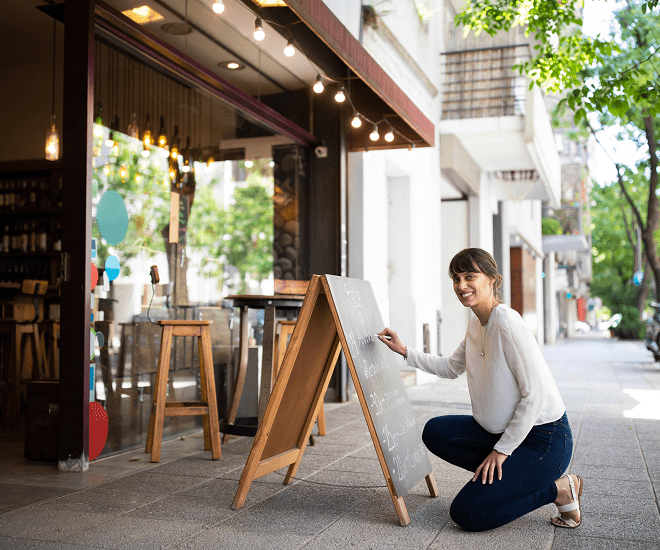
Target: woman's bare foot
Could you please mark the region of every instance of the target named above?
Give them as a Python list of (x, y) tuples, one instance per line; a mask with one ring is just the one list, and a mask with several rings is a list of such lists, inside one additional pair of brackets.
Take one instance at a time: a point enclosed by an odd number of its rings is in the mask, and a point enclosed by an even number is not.
[[(575, 492), (573, 494), (569, 480), (569, 476), (564, 476), (556, 481), (557, 491), (557, 500), (554, 502), (560, 511), (560, 516), (551, 519), (551, 522), (558, 527), (574, 528), (580, 525), (581, 521), (580, 496), (582, 492), (583, 481), (579, 476), (571, 475)], [(568, 505), (574, 505), (568, 508), (575, 507), (571, 510), (562, 510), (559, 508)]]

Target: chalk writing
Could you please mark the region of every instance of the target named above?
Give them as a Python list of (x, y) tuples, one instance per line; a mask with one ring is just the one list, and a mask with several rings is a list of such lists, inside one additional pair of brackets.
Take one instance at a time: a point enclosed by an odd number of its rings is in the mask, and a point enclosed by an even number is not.
[(412, 452), (408, 448), (404, 459), (397, 455), (392, 458), (395, 465), (392, 473), (396, 475), (400, 481), (404, 480), (409, 470), (415, 468), (422, 460), (426, 454), (426, 450), (423, 444), (419, 444)]
[(356, 356), (360, 354), (358, 345), (355, 340), (353, 333), (352, 332), (346, 334), (346, 339), (350, 350), (351, 356), (355, 357)]
[(370, 393), (370, 397), (372, 401), (371, 406), (375, 412), (376, 416), (378, 416), (383, 413), (384, 409), (384, 405), (383, 404), (385, 400), (384, 398), (379, 398), (376, 393)]
[(372, 357), (368, 359), (363, 356), (363, 371), (365, 376), (367, 380), (376, 376), (383, 370), (384, 366), (378, 357)]
[(397, 447), (400, 436), (403, 435), (416, 425), (415, 417), (409, 416), (400, 421), (396, 421), (391, 429), (387, 423), (382, 429), (385, 438), (384, 442), (387, 444), (389, 452)]

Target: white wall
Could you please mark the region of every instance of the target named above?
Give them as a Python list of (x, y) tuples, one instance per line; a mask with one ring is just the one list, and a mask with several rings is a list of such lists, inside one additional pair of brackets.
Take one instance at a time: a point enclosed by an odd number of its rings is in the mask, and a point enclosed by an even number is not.
[(449, 263), (456, 253), (469, 246), (468, 237), (468, 201), (449, 201), (442, 203), (442, 232), (443, 238), (441, 256), (442, 316), (441, 331), (441, 346), (440, 353), (444, 356), (451, 355), (465, 336), (468, 321), (471, 315), (471, 311), (463, 306), (457, 299), (453, 290), (453, 286), (448, 274)]

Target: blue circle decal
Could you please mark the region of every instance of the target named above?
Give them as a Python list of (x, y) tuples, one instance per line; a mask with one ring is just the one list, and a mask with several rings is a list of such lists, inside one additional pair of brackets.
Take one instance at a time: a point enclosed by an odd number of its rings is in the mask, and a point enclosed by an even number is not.
[(97, 222), (101, 235), (109, 244), (114, 245), (118, 244), (125, 238), (128, 228), (128, 214), (125, 203), (122, 197), (115, 191), (110, 190), (105, 192), (100, 199), (97, 209)]
[(109, 280), (111, 281), (116, 279), (119, 274), (120, 270), (120, 265), (119, 260), (115, 255), (111, 255), (106, 259), (105, 266), (105, 271)]

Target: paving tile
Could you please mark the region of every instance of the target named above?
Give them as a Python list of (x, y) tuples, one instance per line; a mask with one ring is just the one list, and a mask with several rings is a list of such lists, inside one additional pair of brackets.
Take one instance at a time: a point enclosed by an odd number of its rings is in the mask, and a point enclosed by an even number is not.
[(575, 530), (563, 529), (557, 529), (553, 543), (552, 550), (658, 550), (660, 547), (656, 542), (648, 542), (630, 541), (618, 539), (615, 541), (606, 538), (580, 536)]
[(203, 480), (198, 477), (152, 473), (152, 470), (134, 474), (115, 480), (105, 483), (102, 487), (109, 489), (150, 493), (172, 494), (202, 482)]
[(64, 487), (34, 486), (28, 486), (16, 483), (5, 483), (0, 481), (0, 494), (3, 496), (0, 499), (0, 513), (5, 512), (54, 498), (71, 492), (73, 490)]
[(224, 524), (204, 530), (199, 534), (189, 538), (173, 547), (172, 550), (296, 550), (304, 547), (305, 543), (312, 540), (310, 548), (316, 548), (315, 543), (312, 536), (297, 535), (287, 532), (273, 533), (273, 534), (261, 531), (257, 532), (238, 528)]
[(371, 548), (425, 548), (433, 541), (446, 521), (433, 507), (426, 507), (424, 511), (420, 510), (406, 527), (402, 527), (393, 508), (389, 516), (367, 514), (357, 510), (344, 515), (325, 530), (310, 543), (309, 548), (329, 549), (352, 548), (364, 549)]
[(580, 527), (580, 536), (606, 538), (616, 541), (621, 540), (644, 542), (653, 542), (658, 543), (658, 533), (660, 533), (660, 519), (656, 518), (640, 517), (632, 516), (626, 517), (624, 522), (615, 512), (601, 513), (587, 513), (585, 508), (585, 520)]
[(154, 493), (145, 493), (134, 491), (123, 491), (108, 489), (102, 486), (86, 489), (61, 497), (39, 505), (39, 508), (66, 511), (117, 515), (128, 512), (162, 498), (167, 495)]
[(199, 525), (193, 523), (170, 520), (147, 519), (125, 516), (121, 516), (73, 536), (65, 538), (62, 541), (83, 546), (132, 550), (156, 550), (172, 545), (189, 536), (200, 529)]
[[(211, 499), (225, 505), (229, 508), (233, 502), (234, 498), (239, 486), (237, 481), (224, 479), (214, 479), (180, 491), (177, 495), (185, 495), (201, 497)], [(249, 506), (254, 504), (288, 488), (280, 482), (279, 484), (263, 482), (259, 480), (253, 482), (250, 487), (246, 498), (244, 506)]]
[(111, 515), (80, 512), (73, 514), (67, 510), (53, 510), (38, 506), (32, 506), (0, 515), (0, 536), (11, 537), (25, 537), (28, 533), (30, 538), (41, 540), (61, 540), (68, 536), (85, 530), (96, 529), (98, 525), (111, 518)]
[(77, 544), (70, 544), (53, 541), (36, 540), (23, 538), (5, 537), (0, 537), (0, 550), (88, 550), (89, 546), (81, 546)]
[(467, 532), (462, 530), (452, 521), (448, 522), (434, 542), (429, 546), (428, 550), (442, 550), (446, 549), (459, 550), (470, 550), (486, 548), (490, 550), (549, 550), (554, 528), (545, 516), (529, 514), (509, 524), (496, 529), (484, 532)]
[(172, 461), (162, 465), (158, 465), (149, 471), (152, 473), (211, 478), (216, 477), (222, 473), (238, 466), (243, 466), (245, 462), (245, 456), (224, 456), (217, 460), (212, 460), (210, 451), (207, 458), (206, 453), (198, 453), (194, 455)]
[(234, 516), (224, 522), (225, 525), (232, 526), (237, 529), (275, 534), (284, 532), (301, 536), (316, 536), (347, 512), (317, 508), (306, 508), (299, 503), (293, 502), (288, 506), (283, 506), (277, 498), (260, 502), (251, 507), (242, 509)]
[(212, 498), (177, 494), (163, 498), (135, 509), (128, 513), (126, 517), (137, 517), (147, 519), (165, 520), (179, 522), (190, 522), (205, 525), (212, 525), (229, 516), (233, 513), (228, 503)]

